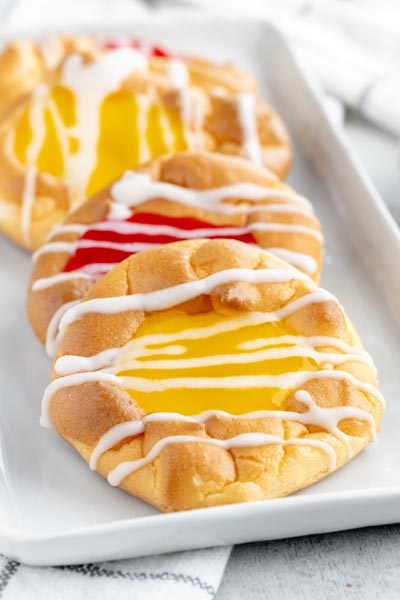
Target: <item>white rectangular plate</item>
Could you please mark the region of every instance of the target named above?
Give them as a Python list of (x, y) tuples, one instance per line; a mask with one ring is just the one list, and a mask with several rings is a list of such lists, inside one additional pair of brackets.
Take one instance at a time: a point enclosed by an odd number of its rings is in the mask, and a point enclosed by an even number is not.
[[(273, 101), (287, 122), (296, 145), (295, 165), (289, 181), (313, 201), (324, 228), (326, 243), (324, 285), (338, 296), (358, 329), (367, 348), (375, 358), (388, 407), (378, 444), (372, 444), (347, 466), (323, 481), (289, 498), (164, 515), (142, 502), (109, 485), (99, 476), (91, 472), (76, 452), (53, 433), (41, 429), (38, 422), (41, 393), (48, 381), (50, 364), (29, 328), (24, 312), (24, 296), (30, 270), (30, 257), (6, 240), (1, 238), (0, 354), (1, 405), (0, 410), (0, 551), (23, 562), (40, 565), (105, 560), (231, 543), (270, 539), (400, 521), (399, 412), (399, 330), (394, 316), (400, 299), (400, 240), (397, 228), (351, 152), (342, 134), (333, 130), (315, 94), (278, 33), (265, 23), (224, 21), (216, 19), (175, 18), (170, 21), (153, 20), (106, 30), (83, 28), (98, 34), (123, 32), (166, 43), (175, 48), (197, 52), (218, 60), (232, 60), (255, 73), (260, 78), (262, 94)], [(0, 35), (3, 40), (19, 34), (9, 30)]]

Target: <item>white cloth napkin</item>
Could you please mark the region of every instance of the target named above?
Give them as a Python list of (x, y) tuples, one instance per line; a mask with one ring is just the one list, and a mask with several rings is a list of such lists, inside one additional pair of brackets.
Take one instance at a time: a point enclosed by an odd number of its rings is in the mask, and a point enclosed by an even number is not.
[[(298, 58), (315, 73), (326, 92), (356, 111), (377, 125), (395, 134), (400, 134), (400, 3), (396, 0), (281, 0), (277, 3), (260, 0), (186, 0), (188, 5), (209, 12), (239, 16), (244, 15), (267, 19), (278, 26), (286, 36)], [(164, 6), (168, 5), (168, 0), (159, 0), (158, 4)]]
[(0, 556), (0, 599), (5, 600), (109, 600), (113, 598), (120, 600), (148, 599), (155, 600), (212, 600), (216, 593), (231, 551), (231, 547), (217, 548), (133, 559), (129, 560), (72, 566), (40, 568), (21, 565), (16, 561)]

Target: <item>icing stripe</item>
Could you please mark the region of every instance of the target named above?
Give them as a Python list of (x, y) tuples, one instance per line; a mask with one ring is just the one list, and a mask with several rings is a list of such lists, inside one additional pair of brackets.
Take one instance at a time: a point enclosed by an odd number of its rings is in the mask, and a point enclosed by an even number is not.
[[(249, 243), (257, 243), (253, 236), (247, 239), (246, 235), (255, 232), (282, 232), (286, 233), (295, 232), (311, 236), (321, 241), (321, 232), (305, 226), (288, 224), (255, 222), (243, 227), (216, 227), (188, 230), (177, 227), (147, 224), (125, 223), (130, 226), (126, 228), (130, 235), (150, 240), (157, 236), (157, 241), (153, 242), (134, 241), (130, 242), (116, 242), (105, 240), (85, 238), (74, 242), (56, 241), (48, 243), (37, 250), (33, 255), (33, 262), (37, 261), (39, 257), (49, 253), (65, 252), (71, 255), (79, 249), (98, 248), (114, 249), (122, 251), (129, 255), (161, 244), (188, 239), (215, 238), (231, 238), (238, 239), (245, 237), (242, 241)], [(311, 268), (315, 268), (316, 262), (310, 257), (286, 251), (286, 256), (292, 257), (296, 255), (298, 262), (307, 258), (311, 261)], [(120, 234), (124, 228), (115, 227), (106, 223), (105, 231), (113, 231)], [(93, 227), (93, 231), (99, 231), (98, 227)], [(285, 249), (280, 253), (285, 256)], [(280, 249), (273, 254), (278, 255)], [(87, 233), (90, 234), (90, 228)]]
[[(246, 313), (233, 319), (223, 320), (208, 327), (185, 329), (176, 332), (172, 335), (159, 333), (147, 335), (143, 337), (135, 338), (125, 345), (126, 353), (131, 357), (136, 355), (146, 356), (160, 353), (160, 349), (152, 350), (147, 347), (152, 346), (157, 346), (181, 340), (202, 339), (229, 332), (238, 330), (242, 328), (271, 322), (284, 318), (307, 304), (336, 300), (330, 293), (321, 291), (308, 294), (302, 298), (291, 302), (279, 311), (279, 316), (274, 312), (268, 313), (258, 312)], [(263, 338), (244, 342), (237, 347), (246, 350), (258, 349), (270, 345), (305, 343), (317, 347), (336, 347), (344, 352), (350, 352), (362, 354), (366, 354), (365, 350), (352, 347), (338, 339), (326, 336), (295, 336), (287, 335), (274, 338)]]
[(74, 271), (75, 272), (65, 273), (65, 272), (54, 275), (48, 277), (42, 278), (37, 279), (32, 285), (32, 291), (39, 291), (50, 287), (57, 284), (76, 279), (92, 279), (89, 275), (80, 272)]
[(109, 430), (100, 438), (91, 454), (89, 462), (89, 466), (91, 470), (95, 470), (99, 459), (102, 454), (112, 448), (126, 438), (137, 435), (144, 432), (145, 427), (144, 426), (145, 421), (144, 420), (122, 422), (116, 425)]
[(54, 237), (65, 234), (74, 233), (79, 235), (83, 235), (87, 230), (91, 226), (80, 224), (73, 223), (71, 224), (56, 225), (49, 233), (45, 239), (46, 243), (50, 242)]
[(31, 166), (27, 168), (25, 178), (22, 196), (21, 215), (21, 219), (20, 223), (21, 227), (23, 242), (27, 248), (31, 248), (31, 230), (32, 210), (35, 200), (36, 186), (37, 170), (35, 166)]
[[(271, 232), (269, 231), (295, 232), (314, 237), (319, 241), (322, 241), (322, 235), (320, 231), (309, 226), (292, 224), (259, 221), (251, 223), (243, 227), (227, 226), (214, 226), (210, 224), (202, 223), (203, 227), (192, 229), (185, 229), (179, 225), (184, 219), (177, 218), (175, 219), (169, 218), (170, 222), (175, 222), (177, 226), (164, 225), (160, 224), (155, 225), (150, 223), (132, 223), (128, 221), (116, 222), (105, 222), (97, 224), (90, 228), (89, 234), (92, 231), (111, 231), (121, 235), (131, 235), (158, 236), (162, 235), (172, 238), (164, 242), (186, 239), (190, 239), (205, 238), (217, 236), (224, 237), (238, 237), (254, 231), (260, 231)], [(168, 217), (161, 216), (166, 221)]]
[(25, 176), (22, 195), (21, 218), (20, 224), (24, 243), (27, 248), (31, 247), (31, 230), (32, 209), (35, 201), (36, 189), (37, 169), (35, 165), (46, 134), (46, 130), (43, 113), (44, 105), (48, 95), (48, 88), (44, 85), (38, 85), (33, 91), (31, 107), (29, 117), (30, 124), (32, 131), (32, 139), (26, 150), (26, 160), (28, 165)]
[[(355, 361), (369, 364), (369, 360), (358, 354), (350, 354), (319, 352), (299, 346), (279, 347), (257, 351), (248, 352), (241, 354), (225, 354), (202, 357), (175, 359), (168, 360), (159, 358), (153, 361), (132, 360), (114, 367), (115, 372), (130, 370), (164, 370), (207, 367), (237, 364), (244, 364), (284, 359), (292, 357), (302, 357), (312, 359), (318, 363), (324, 362), (339, 365), (349, 361)], [(97, 363), (93, 360), (85, 370), (95, 370), (96, 366), (89, 368)], [(158, 353), (163, 354), (164, 349), (160, 349)]]
[(106, 97), (114, 91), (120, 88), (122, 83), (132, 72), (146, 69), (147, 61), (143, 54), (131, 48), (119, 48), (108, 52), (92, 63), (85, 63), (84, 58), (81, 54), (74, 53), (69, 56), (64, 63), (61, 78), (61, 85), (72, 90), (76, 103), (77, 124), (75, 128), (69, 128), (69, 133), (76, 135), (79, 129), (79, 150), (74, 154), (69, 153), (66, 158), (65, 179), (73, 181), (76, 192), (80, 197), (84, 197), (89, 179), (97, 163), (97, 148), (100, 124), (99, 113), (101, 105)]
[(362, 348), (359, 348), (352, 346), (341, 340), (330, 336), (306, 336), (284, 335), (274, 338), (260, 338), (247, 341), (238, 345), (238, 348), (246, 350), (253, 350), (272, 345), (283, 344), (295, 344), (299, 342), (307, 345), (311, 345), (313, 348), (320, 347), (334, 347), (340, 349), (345, 353), (356, 354), (360, 357), (363, 357), (366, 363), (373, 365), (372, 357)]
[(189, 72), (187, 67), (183, 60), (176, 58), (170, 58), (166, 64), (167, 74), (170, 83), (173, 88), (177, 89), (181, 89), (185, 87), (189, 84), (190, 78)]
[[(64, 315), (59, 327), (63, 329), (86, 314), (93, 313), (113, 314), (131, 310), (139, 310), (149, 312), (170, 308), (204, 294), (209, 294), (218, 286), (236, 281), (257, 284), (277, 282), (284, 282), (293, 280), (310, 282), (309, 277), (299, 271), (289, 268), (279, 269), (261, 269), (257, 270), (245, 269), (229, 269), (215, 273), (205, 278), (183, 283), (169, 288), (146, 293), (139, 293), (126, 296), (93, 299), (83, 302), (78, 306), (72, 308)], [(277, 316), (280, 311), (276, 311)]]
[(258, 202), (269, 199), (283, 199), (310, 209), (311, 205), (309, 201), (292, 190), (272, 189), (250, 183), (242, 183), (202, 190), (195, 190), (170, 183), (151, 180), (149, 175), (128, 170), (123, 177), (111, 186), (111, 195), (114, 202), (131, 208), (142, 204), (149, 200), (156, 198), (161, 198), (172, 202), (215, 212), (230, 214), (232, 210), (237, 213), (238, 208), (243, 212), (248, 212), (248, 207), (233, 206), (225, 202), (229, 198), (239, 199), (245, 201)]
[(143, 243), (139, 242), (135, 243), (116, 243), (105, 241), (82, 239), (76, 242), (52, 242), (43, 246), (36, 251), (33, 256), (34, 263), (41, 256), (48, 253), (64, 253), (72, 254), (77, 250), (81, 249), (104, 248), (112, 250), (119, 250), (123, 252), (128, 256), (132, 254), (158, 246), (158, 243)]
[[(114, 359), (122, 352), (128, 356), (127, 362), (124, 361), (124, 355), (119, 356), (119, 370), (131, 368), (132, 364), (142, 368), (151, 368), (148, 362), (135, 361), (135, 357), (147, 357), (153, 355), (179, 356), (185, 352), (185, 347), (174, 344), (179, 340), (202, 339), (231, 331), (238, 331), (242, 327), (262, 323), (262, 320), (248, 321), (238, 318), (229, 323), (222, 323), (204, 328), (187, 329), (173, 334), (155, 334), (137, 338), (129, 342), (122, 348), (110, 349), (89, 357), (84, 357), (76, 355), (68, 355), (60, 357), (54, 365), (55, 372), (61, 375), (66, 375), (80, 371), (91, 371), (101, 368), (110, 367)], [(333, 337), (313, 336), (308, 337), (286, 335), (273, 338), (264, 338), (252, 340), (238, 344), (237, 348), (244, 350), (257, 350), (261, 348), (269, 348), (271, 353), (276, 353), (272, 358), (281, 358), (283, 353), (289, 356), (290, 351), (299, 356), (303, 355), (312, 356), (323, 362), (335, 361), (339, 364), (346, 361), (357, 361), (366, 364), (376, 373), (376, 368), (369, 354), (362, 349), (353, 347)], [(315, 352), (316, 347), (331, 347), (338, 348), (342, 353)], [(230, 361), (235, 355), (218, 356), (214, 360), (219, 361), (223, 358)], [(159, 358), (157, 362), (160, 368), (166, 368), (164, 359)], [(253, 358), (256, 353), (249, 353), (243, 357)], [(283, 347), (276, 347), (290, 343), (291, 348)], [(162, 344), (170, 344), (161, 348), (153, 348)], [(305, 347), (296, 344), (303, 344)]]
[[(175, 340), (184, 339), (198, 339), (205, 338), (220, 333), (232, 331), (232, 328), (237, 328), (264, 323), (286, 318), (286, 317), (309, 304), (331, 301), (337, 302), (334, 296), (328, 292), (321, 290), (316, 292), (312, 292), (292, 302), (275, 312), (269, 313), (252, 313), (244, 315), (238, 318), (233, 322), (221, 323), (201, 329), (197, 328), (184, 330), (175, 334)], [(317, 336), (300, 339), (303, 341), (318, 346), (330, 346), (337, 347), (345, 352), (362, 353), (366, 354), (363, 350), (352, 347), (334, 338)], [(169, 342), (171, 337), (167, 334), (157, 334), (145, 337), (147, 345), (155, 345)], [(143, 352), (142, 337), (126, 344), (132, 352), (134, 347), (139, 347), (141, 353)], [(293, 336), (281, 336), (278, 343), (294, 343)], [(250, 343), (254, 344), (258, 343), (258, 347), (262, 347), (264, 340), (256, 340)], [(257, 348), (257, 344), (249, 347), (241, 346), (245, 349), (250, 349)], [(146, 350), (145, 355), (151, 354), (152, 350)], [(160, 353), (157, 349), (153, 354)]]
[(257, 164), (262, 164), (262, 151), (258, 133), (256, 118), (256, 112), (255, 97), (253, 94), (243, 93), (237, 95), (236, 100), (238, 118), (243, 137), (242, 152), (245, 157)]
[(40, 423), (43, 427), (50, 428), (51, 426), (51, 422), (49, 414), (49, 407), (52, 396), (63, 388), (79, 385), (90, 382), (95, 382), (104, 381), (116, 384), (120, 387), (121, 385), (119, 378), (111, 374), (99, 371), (91, 373), (77, 373), (61, 378), (55, 379), (47, 386), (42, 399), (42, 410), (40, 419)]
[(79, 299), (74, 301), (68, 302), (60, 306), (58, 310), (54, 313), (51, 319), (47, 329), (46, 336), (45, 348), (46, 352), (49, 357), (53, 357), (62, 338), (62, 333), (59, 329), (59, 324), (62, 317), (68, 309), (75, 305), (79, 304)]
[(359, 380), (346, 371), (336, 370), (320, 370), (312, 372), (291, 372), (279, 375), (271, 375), (203, 378), (197, 377), (150, 380), (126, 376), (119, 376), (101, 371), (76, 373), (53, 380), (46, 389), (42, 402), (42, 409), (41, 424), (46, 427), (51, 427), (48, 411), (52, 395), (58, 390), (90, 381), (101, 381), (105, 380), (113, 382), (128, 389), (135, 389), (139, 391), (162, 391), (166, 389), (180, 389), (184, 388), (197, 389), (246, 389), (278, 387), (282, 389), (295, 389), (300, 387), (310, 380), (315, 379), (324, 379), (347, 380), (362, 392), (372, 396), (385, 408), (385, 401), (379, 390), (373, 385)]
[(270, 388), (291, 389), (298, 388), (311, 379), (326, 379), (347, 380), (361, 391), (374, 397), (384, 406), (383, 396), (375, 386), (359, 380), (346, 371), (329, 369), (310, 372), (301, 371), (284, 373), (279, 375), (262, 375), (219, 377), (206, 377), (174, 378), (150, 380), (144, 378), (128, 376), (119, 376), (124, 388), (145, 392), (153, 392), (174, 389), (250, 389)]
[[(371, 360), (368, 355), (339, 353), (317, 352), (309, 348), (298, 345), (287, 347), (275, 347), (259, 351), (248, 352), (243, 354), (236, 354), (216, 355), (204, 357), (176, 359), (168, 360), (161, 358), (151, 361), (144, 361), (132, 359), (125, 362), (120, 362), (109, 371), (115, 373), (129, 370), (164, 370), (215, 366), (252, 363), (270, 360), (279, 360), (294, 357), (301, 357), (310, 358), (319, 363), (331, 363), (337, 365), (347, 362), (361, 362), (371, 367)], [(79, 371), (92, 371), (109, 366), (114, 361), (106, 358), (114, 359), (123, 348), (104, 351), (91, 357), (82, 357), (75, 355), (68, 355), (58, 358), (54, 368), (59, 375), (67, 375)], [(167, 346), (152, 353), (159, 355), (173, 355), (185, 353), (185, 346)], [(140, 356), (146, 356), (146, 350)], [(275, 344), (279, 343), (276, 338)]]
[(285, 248), (272, 247), (264, 249), (268, 252), (272, 254), (307, 273), (307, 274), (312, 275), (316, 272), (318, 268), (318, 264), (316, 260), (311, 256), (307, 254), (287, 249)]
[(370, 427), (373, 440), (376, 436), (376, 429), (375, 422), (371, 414), (361, 409), (346, 406), (332, 407), (321, 407), (316, 404), (309, 393), (300, 389), (295, 395), (295, 399), (303, 403), (308, 408), (305, 412), (261, 410), (238, 415), (219, 410), (206, 411), (197, 415), (187, 416), (176, 413), (154, 413), (145, 416), (140, 420), (120, 423), (110, 429), (101, 436), (91, 454), (89, 465), (92, 470), (96, 469), (100, 456), (127, 438), (144, 432), (146, 423), (173, 422), (206, 423), (210, 418), (215, 417), (238, 420), (272, 419), (300, 422), (304, 425), (313, 425), (318, 426), (327, 431), (345, 443), (351, 455), (352, 450), (347, 435), (338, 428), (338, 424), (343, 420), (351, 418), (367, 422)]
[(111, 348), (103, 351), (95, 355), (88, 357), (84, 357), (76, 355), (65, 355), (58, 358), (54, 366), (54, 369), (57, 374), (62, 376), (71, 375), (82, 371), (87, 372), (95, 371), (107, 367), (112, 364), (123, 348)]
[(336, 453), (328, 443), (317, 440), (298, 438), (288, 440), (284, 440), (276, 436), (260, 433), (246, 433), (226, 440), (222, 440), (211, 438), (204, 438), (187, 435), (176, 435), (163, 438), (156, 443), (145, 457), (132, 461), (123, 462), (109, 472), (107, 479), (112, 486), (117, 486), (121, 483), (123, 479), (137, 470), (149, 464), (155, 460), (166, 446), (171, 444), (192, 443), (204, 443), (228, 450), (243, 447), (256, 447), (274, 444), (278, 444), (285, 447), (290, 445), (307, 446), (316, 448), (325, 452), (329, 460), (329, 472), (333, 471), (336, 467)]
[[(103, 275), (107, 273), (119, 263), (115, 262), (116, 263), (111, 262), (109, 263), (90, 263), (85, 265), (80, 268), (80, 272), (85, 273), (95, 280), (99, 278)], [(75, 272), (77, 271), (72, 271)]]

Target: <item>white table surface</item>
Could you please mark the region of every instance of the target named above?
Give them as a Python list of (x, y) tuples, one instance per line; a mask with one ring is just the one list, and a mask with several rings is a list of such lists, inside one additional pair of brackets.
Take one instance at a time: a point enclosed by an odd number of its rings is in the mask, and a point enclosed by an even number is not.
[[(254, 544), (246, 544), (234, 547), (219, 590), (214, 600), (400, 600), (400, 524), (391, 526), (377, 527)], [(357, 117), (351, 116), (346, 121), (345, 128), (361, 157), (374, 183), (400, 224), (400, 154), (398, 141), (390, 136), (383, 133)]]

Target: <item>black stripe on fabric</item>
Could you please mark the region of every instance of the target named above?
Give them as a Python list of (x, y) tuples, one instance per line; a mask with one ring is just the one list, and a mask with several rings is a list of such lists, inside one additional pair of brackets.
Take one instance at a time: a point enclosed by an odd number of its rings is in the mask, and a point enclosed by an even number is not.
[(133, 581), (154, 581), (156, 580), (187, 584), (202, 590), (206, 592), (210, 598), (214, 597), (216, 592), (215, 588), (211, 585), (197, 577), (193, 577), (189, 575), (167, 571), (158, 573), (146, 572), (133, 572), (108, 569), (95, 564), (86, 564), (82, 565), (59, 566), (54, 569), (73, 572), (91, 577), (102, 577), (114, 579), (123, 579)]
[(0, 599), (2, 596), (4, 591), (10, 582), (12, 578), (16, 573), (20, 565), (17, 561), (7, 559), (7, 560), (0, 573)]

